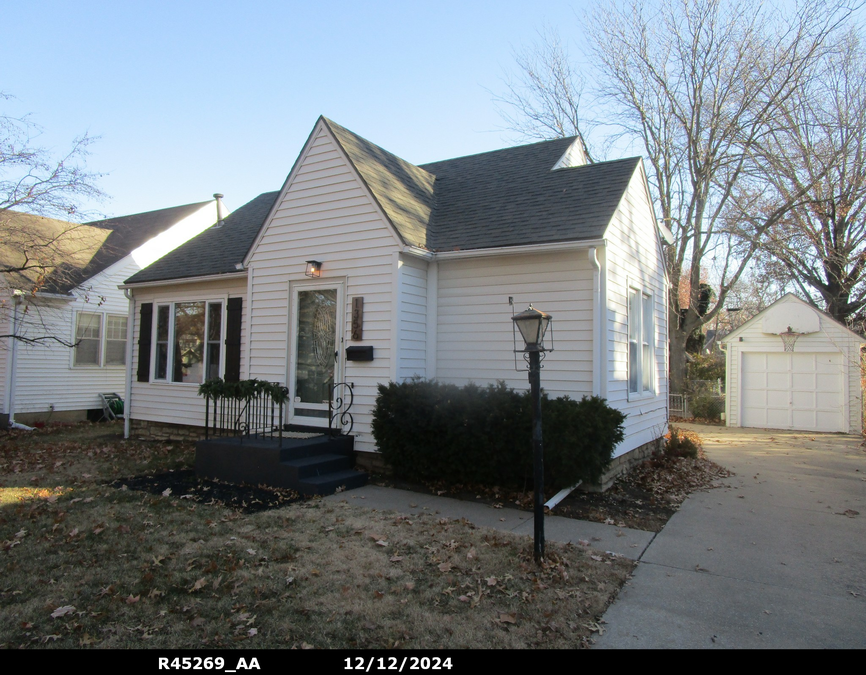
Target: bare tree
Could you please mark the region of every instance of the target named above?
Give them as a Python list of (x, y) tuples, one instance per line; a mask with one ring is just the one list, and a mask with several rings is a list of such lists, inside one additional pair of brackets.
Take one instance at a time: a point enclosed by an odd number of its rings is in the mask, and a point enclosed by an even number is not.
[(542, 140), (557, 137), (579, 136), (583, 142), (585, 156), (591, 164), (595, 159), (586, 142), (594, 124), (580, 107), (587, 81), (572, 68), (572, 62), (557, 33), (551, 27), (539, 32), (539, 41), (535, 47), (514, 52), (517, 71), (505, 80), (506, 93), (494, 96), (494, 100), (499, 106), (499, 112), (509, 127), (525, 139)]
[[(61, 337), (39, 332), (44, 324), (34, 300), (38, 294), (62, 287), (71, 272), (86, 263), (105, 241), (109, 231), (75, 222), (90, 215), (79, 210), (82, 201), (100, 199), (104, 196), (96, 185), (101, 174), (87, 171), (85, 165), (89, 147), (94, 139), (86, 134), (74, 140), (70, 149), (59, 157), (35, 143), (41, 129), (29, 118), (0, 114), (0, 290), (0, 318), (7, 329), (0, 338), (12, 338), (26, 342), (55, 341), (67, 344)], [(0, 93), (0, 101), (8, 101), (11, 96)]]
[[(762, 180), (773, 189), (765, 190), (755, 207), (758, 212), (769, 210), (793, 194), (803, 194), (802, 199), (761, 238), (761, 263), (765, 271), (788, 282), (839, 321), (846, 322), (863, 312), (866, 302), (866, 52), (858, 34), (852, 31), (843, 36), (810, 87), (799, 90), (786, 104), (781, 125), (767, 137), (759, 151), (765, 159), (756, 165), (766, 170)], [(755, 211), (739, 209), (735, 232), (750, 239), (761, 220), (753, 218)]]
[[(672, 387), (679, 390), (685, 376), (685, 345), (690, 333), (716, 318), (733, 286), (748, 267), (765, 232), (781, 221), (822, 175), (815, 176), (753, 219), (750, 239), (729, 236), (731, 209), (742, 207), (762, 192), (754, 163), (764, 155), (758, 150), (777, 126), (784, 105), (801, 89), (808, 86), (829, 49), (828, 40), (853, 11), (845, 0), (807, 0), (791, 11), (753, 0), (628, 0), (621, 4), (600, 4), (586, 22), (600, 94), (597, 102), (620, 129), (621, 139), (639, 144), (645, 156), (659, 216), (674, 234), (675, 243), (667, 249), (667, 267), (672, 288), (669, 325)], [(698, 311), (701, 273), (710, 269), (718, 290), (704, 315)], [(690, 290), (687, 301), (680, 302), (680, 281)]]

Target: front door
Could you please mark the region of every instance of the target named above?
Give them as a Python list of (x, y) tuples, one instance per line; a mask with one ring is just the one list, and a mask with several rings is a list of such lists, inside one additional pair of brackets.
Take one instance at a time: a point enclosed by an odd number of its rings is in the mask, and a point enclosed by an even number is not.
[(326, 284), (299, 284), (292, 289), (293, 325), (289, 380), (290, 395), (289, 422), (295, 424), (328, 427), (329, 405), (333, 392), (333, 385), (340, 380), (340, 353), (342, 285)]

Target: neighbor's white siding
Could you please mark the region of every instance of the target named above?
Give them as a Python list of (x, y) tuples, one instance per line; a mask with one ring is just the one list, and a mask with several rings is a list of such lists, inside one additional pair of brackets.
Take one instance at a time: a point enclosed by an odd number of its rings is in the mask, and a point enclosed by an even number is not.
[[(387, 383), (392, 377), (394, 306), (399, 245), (386, 220), (325, 126), (319, 123), (288, 180), (286, 191), (249, 259), (252, 301), (250, 318), (250, 376), (286, 383), (289, 379), (290, 313), (289, 283), (300, 287), (309, 280), (304, 276), (305, 260), (315, 259), (323, 262), (322, 276), (316, 282), (331, 280), (345, 284), (344, 304), (340, 334), (342, 338), (341, 359), (351, 342), (351, 301), (356, 296), (364, 297), (363, 340), (355, 344), (374, 346), (374, 360), (370, 362), (348, 362), (344, 364), (343, 380), (354, 383), (354, 419), (355, 449), (365, 451), (375, 451), (375, 444), (369, 431), (379, 383)], [(294, 385), (289, 382), (290, 396)]]
[[(444, 261), (439, 261), (438, 290), (437, 371), (434, 375), (438, 381), (462, 385), (472, 382), (482, 385), (504, 380), (509, 387), (520, 390), (528, 388), (527, 371), (521, 354), (517, 355), (517, 371), (515, 365), (512, 313), (523, 312), (530, 303), (553, 316), (553, 352), (548, 353), (543, 363), (542, 386), (552, 397), (567, 394), (574, 398), (592, 394), (593, 324), (593, 271), (585, 249), (555, 253), (512, 255)], [(509, 295), (515, 300), (513, 308), (508, 304)]]
[[(247, 280), (243, 276), (229, 279), (204, 282), (190, 282), (167, 286), (142, 287), (135, 289), (134, 334), (132, 369), (132, 385), (130, 409), (131, 419), (200, 426), (204, 426), (205, 416), (205, 400), (198, 395), (198, 384), (169, 382), (137, 382), (137, 373), (139, 357), (140, 309), (142, 303), (153, 303), (154, 310), (152, 331), (156, 326), (156, 305), (174, 302), (199, 301), (223, 301), (223, 319), (222, 334), (223, 344), (226, 336), (226, 306), (229, 298), (241, 297), (243, 301), (241, 336), (242, 346), (248, 340), (247, 321)], [(242, 377), (246, 370), (246, 351), (241, 348), (241, 369)], [(154, 353), (155, 341), (151, 343), (151, 373), (155, 362)], [(224, 368), (225, 350), (223, 346), (222, 356)]]
[[(615, 451), (616, 457), (662, 436), (667, 430), (668, 378), (666, 280), (653, 209), (648, 197), (641, 167), (638, 167), (606, 233), (607, 246), (605, 252), (606, 259), (608, 380), (607, 389), (609, 403), (626, 414), (625, 438)], [(628, 395), (628, 287), (634, 287), (652, 295), (654, 307), (654, 366), (653, 395)]]
[[(15, 404), (15, 413), (50, 413), (52, 404), (54, 411), (73, 411), (102, 408), (99, 393), (112, 392), (123, 396), (125, 389), (125, 365), (74, 366), (73, 349), (53, 340), (47, 340), (34, 344), (19, 343), (17, 352)], [(128, 316), (128, 299), (116, 287), (140, 268), (127, 256), (119, 262), (88, 280), (83, 287), (74, 291), (74, 300), (39, 298), (29, 307), (23, 327), (27, 336), (53, 335), (70, 344), (75, 341), (75, 318), (78, 312), (102, 314), (102, 334), (104, 347), (105, 316), (109, 315)]]
[[(7, 414), (7, 407), (9, 388), (9, 374), (8, 364), (11, 354), (12, 342), (10, 338), (5, 338), (0, 341), (0, 383), (3, 387), (3, 393), (0, 397), (0, 414)], [(0, 335), (9, 335), (11, 332), (11, 314), (12, 310), (11, 297), (7, 289), (0, 287)]]
[[(837, 362), (841, 372), (839, 378), (845, 388), (840, 394), (846, 408), (845, 416), (848, 426), (847, 433), (860, 433), (862, 429), (862, 394), (860, 378), (860, 352), (861, 342), (852, 334), (832, 320), (820, 315), (821, 331), (801, 336), (797, 341), (794, 348), (796, 353), (838, 353), (840, 357)], [(728, 426), (743, 426), (741, 399), (743, 353), (748, 352), (770, 354), (783, 352), (783, 343), (777, 335), (762, 333), (762, 321), (758, 320), (744, 326), (737, 338), (727, 343), (727, 368), (726, 417)]]

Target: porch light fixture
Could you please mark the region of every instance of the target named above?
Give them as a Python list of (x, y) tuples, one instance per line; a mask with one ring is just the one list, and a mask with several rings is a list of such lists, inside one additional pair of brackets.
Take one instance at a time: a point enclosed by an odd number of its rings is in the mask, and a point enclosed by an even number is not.
[(322, 262), (314, 260), (306, 261), (306, 266), (305, 275), (312, 278), (318, 278), (321, 276)]
[[(544, 347), (544, 337), (553, 316), (534, 308), (531, 304), (527, 310), (512, 317), (513, 325), (517, 327), (525, 343), (524, 356), (529, 364), (529, 379), (532, 403), (532, 438), (534, 485), (534, 558), (537, 563), (542, 563), (544, 558), (544, 479), (540, 380), (541, 354), (549, 350)], [(515, 352), (521, 351), (515, 344)]]

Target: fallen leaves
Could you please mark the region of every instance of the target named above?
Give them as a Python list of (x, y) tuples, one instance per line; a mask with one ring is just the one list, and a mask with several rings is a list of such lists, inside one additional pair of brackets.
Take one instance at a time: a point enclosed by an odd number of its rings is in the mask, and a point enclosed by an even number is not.
[(51, 617), (56, 619), (67, 615), (72, 613), (76, 611), (76, 607), (72, 605), (65, 605), (56, 609), (51, 613)]
[(205, 586), (207, 582), (205, 577), (202, 577), (195, 582), (193, 586), (189, 589), (188, 593), (192, 593), (196, 592), (200, 590)]

